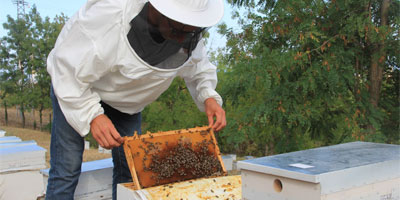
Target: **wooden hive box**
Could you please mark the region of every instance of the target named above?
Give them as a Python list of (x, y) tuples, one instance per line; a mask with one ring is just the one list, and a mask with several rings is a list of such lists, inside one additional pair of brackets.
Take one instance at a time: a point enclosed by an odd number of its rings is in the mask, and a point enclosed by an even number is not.
[(232, 175), (230, 176), (226, 176), (207, 178), (203, 178), (178, 182), (174, 183), (151, 187), (138, 190), (133, 190), (134, 183), (129, 183), (119, 184), (117, 187), (117, 200), (158, 200), (162, 199), (185, 200), (209, 200), (213, 199), (234, 200), (242, 200), (241, 189), (241, 175)]
[(215, 177), (228, 174), (227, 173), (221, 158), (220, 152), (212, 129), (208, 127), (197, 127), (195, 128), (185, 129), (163, 132), (153, 133), (149, 133), (142, 135), (135, 134), (134, 136), (125, 138), (124, 149), (129, 167), (132, 175), (133, 183), (133, 189), (137, 190), (150, 187), (199, 178), (208, 177)]

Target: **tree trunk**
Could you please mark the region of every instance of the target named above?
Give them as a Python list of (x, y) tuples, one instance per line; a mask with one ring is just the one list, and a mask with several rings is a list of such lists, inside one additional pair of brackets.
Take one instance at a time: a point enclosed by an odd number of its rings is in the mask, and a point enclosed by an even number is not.
[(24, 111), (24, 106), (22, 103), (20, 109), (22, 121), (22, 128), (25, 128), (25, 111), (24, 113), (25, 109)]
[(49, 113), (49, 120), (50, 128), (50, 132), (51, 134), (52, 124), (52, 115), (53, 114)]
[(39, 119), (40, 123), (39, 121), (40, 125), (39, 123), (40, 131), (43, 131), (43, 127), (42, 124), (43, 126), (42, 122), (43, 124), (42, 118), (43, 106), (41, 106), (39, 110)]
[(36, 109), (32, 108), (32, 112), (33, 122), (33, 129), (36, 130), (37, 126), (37, 124), (35, 114), (35, 110)]
[(2, 101), (4, 102), (5, 114), (5, 125), (8, 126), (8, 116), (7, 105), (6, 100)]
[(360, 89), (360, 85), (362, 77), (361, 71), (360, 68), (360, 63), (358, 58), (356, 56), (355, 67), (355, 81), (353, 93), (354, 96), (356, 101), (359, 102), (360, 102), (361, 98), (360, 92), (361, 93)]
[[(386, 58), (385, 44), (385, 40), (372, 44), (374, 51), (372, 54), (370, 63), (371, 63), (369, 74), (369, 80), (370, 84), (369, 89), (370, 99), (370, 103), (376, 108), (378, 107), (383, 76), (383, 69)], [(390, 0), (383, 0), (381, 4), (381, 26), (388, 26), (388, 12), (389, 6), (391, 2)], [(371, 124), (368, 128), (371, 133), (375, 133), (375, 129)]]

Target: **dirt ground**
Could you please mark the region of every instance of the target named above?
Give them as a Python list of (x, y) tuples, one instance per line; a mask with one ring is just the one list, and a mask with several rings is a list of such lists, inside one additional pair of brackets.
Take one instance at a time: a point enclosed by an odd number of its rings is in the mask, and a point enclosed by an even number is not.
[[(25, 118), (25, 128), (34, 129), (36, 123), (36, 130), (40, 130), (40, 119), (39, 112), (35, 110), (28, 110), (24, 112)], [(7, 108), (8, 119), (8, 123), (7, 126), (15, 127), (19, 127), (21, 128), (23, 127), (22, 122), (22, 116), (20, 111), (15, 108), (17, 107), (15, 107)], [(42, 126), (44, 127), (49, 124), (50, 121), (52, 117), (52, 110), (44, 110), (42, 114)], [(5, 109), (4, 107), (0, 107), (0, 126), (4, 126), (6, 125), (5, 116)]]
[[(50, 133), (48, 132), (43, 132), (29, 129), (17, 128), (9, 126), (0, 125), (0, 129), (5, 130), (6, 132), (6, 136), (15, 136), (20, 137), (22, 141), (26, 141), (33, 140), (40, 146), (46, 149), (46, 167), (50, 167), (49, 161), (50, 157)], [(91, 149), (84, 150), (83, 159), (84, 162), (108, 158), (112, 157), (111, 156), (111, 154), (101, 153), (98, 152), (98, 149)]]

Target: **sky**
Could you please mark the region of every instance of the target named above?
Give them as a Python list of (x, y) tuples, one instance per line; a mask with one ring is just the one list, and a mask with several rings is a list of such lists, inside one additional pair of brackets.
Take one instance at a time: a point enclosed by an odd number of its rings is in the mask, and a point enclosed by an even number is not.
[[(87, 0), (26, 0), (24, 1), (29, 4), (25, 8), (25, 12), (28, 13), (33, 5), (37, 5), (36, 6), (42, 18), (49, 17), (52, 19), (57, 15), (63, 12), (66, 16), (71, 17)], [(13, 3), (17, 0), (0, 0), (0, 37), (5, 36), (7, 33), (2, 24), (7, 22), (7, 15), (9, 15), (16, 20), (17, 16), (17, 5)], [(225, 46), (226, 40), (223, 36), (218, 34), (216, 31), (216, 26), (215, 26), (209, 30), (211, 36), (207, 44), (211, 49), (215, 50)], [(227, 23), (228, 27), (232, 27), (237, 26), (235, 21), (231, 19), (232, 12), (233, 8), (224, 0), (225, 8), (224, 15), (220, 23)]]

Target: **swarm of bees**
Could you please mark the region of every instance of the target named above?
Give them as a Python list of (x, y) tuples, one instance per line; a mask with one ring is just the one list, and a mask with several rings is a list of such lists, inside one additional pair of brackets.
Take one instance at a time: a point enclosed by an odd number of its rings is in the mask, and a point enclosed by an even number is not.
[(208, 127), (196, 127), (196, 128), (154, 133), (148, 133), (144, 135), (135, 134), (131, 137), (127, 137), (124, 144), (124, 149), (127, 156), (127, 160), (131, 171), (132, 177), (137, 189), (193, 179), (209, 177), (215, 177), (227, 175), (221, 159), (219, 149), (215, 138), (212, 129)]
[(145, 169), (155, 173), (157, 175), (152, 177), (157, 183), (161, 180), (175, 176), (184, 177), (188, 175), (193, 178), (196, 178), (212, 176), (222, 172), (221, 166), (217, 158), (208, 151), (208, 142), (204, 140), (194, 146), (198, 147), (194, 150), (191, 143), (186, 143), (180, 142), (177, 146), (173, 147), (162, 157), (156, 154), (152, 155), (151, 162), (149, 166)]

